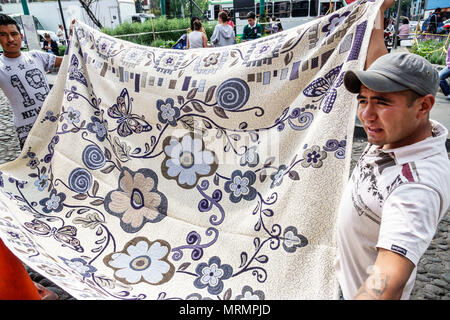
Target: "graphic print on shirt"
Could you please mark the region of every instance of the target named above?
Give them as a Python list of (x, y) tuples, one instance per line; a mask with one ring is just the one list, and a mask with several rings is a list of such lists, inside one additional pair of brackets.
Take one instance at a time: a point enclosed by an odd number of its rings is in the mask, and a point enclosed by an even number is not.
[(26, 72), (25, 77), (29, 85), (35, 89), (43, 89), (45, 93), (39, 92), (35, 93), (35, 97), (40, 101), (44, 101), (49, 92), (49, 89), (45, 80), (45, 78), (41, 71), (39, 69), (35, 68), (36, 69), (29, 70)]
[[(371, 199), (365, 199), (372, 204), (376, 203), (377, 208), (381, 208), (386, 198), (386, 193), (381, 186), (377, 178), (382, 175), (383, 171), (396, 165), (395, 159), (390, 154), (381, 152), (374, 161), (363, 161), (371, 157), (367, 155), (369, 148), (362, 154), (353, 178), (355, 182), (355, 186), (352, 190), (352, 201), (355, 209), (359, 216), (365, 216), (377, 224), (381, 224), (381, 217), (374, 212), (378, 209), (373, 208), (373, 211), (367, 204), (361, 196), (361, 190), (365, 190), (364, 194), (368, 194)], [(359, 175), (359, 179), (355, 177)]]
[[(44, 92), (38, 92), (34, 94), (35, 98), (40, 101), (44, 101), (49, 92), (49, 89), (45, 81), (44, 76), (40, 70), (36, 68), (29, 70), (25, 73), (25, 78), (31, 87), (37, 90), (42, 88)], [(35, 105), (36, 101), (32, 98), (29, 95), (20, 79), (16, 74), (11, 77), (11, 85), (16, 88), (17, 88), (23, 99), (23, 103), (24, 107), (29, 107)], [(31, 117), (25, 113), (26, 114), (22, 113), (24, 119)]]

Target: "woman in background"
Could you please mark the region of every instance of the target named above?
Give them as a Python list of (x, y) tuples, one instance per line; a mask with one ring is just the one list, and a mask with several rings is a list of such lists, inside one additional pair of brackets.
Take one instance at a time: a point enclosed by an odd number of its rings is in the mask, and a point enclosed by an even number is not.
[(186, 49), (203, 48), (207, 47), (207, 38), (206, 34), (201, 31), (202, 27), (201, 23), (198, 21), (194, 21), (192, 27), (193, 27), (193, 31), (188, 34), (187, 39), (187, 44)]

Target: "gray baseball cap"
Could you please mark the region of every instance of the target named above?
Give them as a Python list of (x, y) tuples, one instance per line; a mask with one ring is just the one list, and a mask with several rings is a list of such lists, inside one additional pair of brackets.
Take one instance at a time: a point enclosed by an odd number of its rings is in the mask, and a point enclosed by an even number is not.
[(439, 76), (432, 64), (422, 57), (415, 54), (400, 52), (402, 53), (392, 53), (386, 54), (380, 57), (374, 62), (370, 66), (366, 71), (346, 71), (344, 78), (344, 84), (348, 91), (355, 93), (360, 93), (361, 84), (374, 91), (381, 92), (396, 92), (410, 89), (416, 92), (422, 96), (429, 94), (436, 95), (439, 84)]

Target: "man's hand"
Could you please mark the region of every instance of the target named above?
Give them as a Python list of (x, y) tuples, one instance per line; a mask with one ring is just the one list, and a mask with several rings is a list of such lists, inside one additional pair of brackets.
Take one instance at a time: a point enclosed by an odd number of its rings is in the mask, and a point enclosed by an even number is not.
[(380, 248), (378, 254), (375, 264), (368, 272), (369, 276), (363, 284), (354, 298), (356, 300), (375, 300), (400, 299), (402, 295), (404, 286), (405, 286), (415, 266), (410, 260), (403, 256), (394, 252)]
[(395, 1), (396, 0), (385, 0), (382, 5), (381, 8), (381, 9), (383, 12), (390, 8), (394, 5)]

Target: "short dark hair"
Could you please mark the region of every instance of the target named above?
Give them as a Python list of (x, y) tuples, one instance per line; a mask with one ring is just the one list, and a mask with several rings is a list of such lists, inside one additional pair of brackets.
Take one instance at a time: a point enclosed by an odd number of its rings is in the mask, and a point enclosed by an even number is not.
[(11, 24), (16, 26), (17, 29), (20, 33), (20, 29), (18, 24), (14, 19), (9, 16), (4, 14), (0, 14), (0, 25), (4, 26), (11, 25)]
[(228, 14), (226, 12), (222, 11), (221, 11), (218, 16), (223, 22), (227, 22), (229, 19)]
[(406, 18), (405, 17), (402, 21), (403, 24), (409, 24), (409, 20)]
[(407, 101), (407, 105), (410, 106), (412, 106), (415, 101), (420, 98), (423, 97), (422, 95), (418, 93), (413, 90), (409, 89), (410, 90), (406, 90)]
[(199, 20), (200, 22), (200, 19), (198, 17), (194, 16), (191, 18), (191, 30), (194, 30), (194, 26), (193, 25), (194, 21)]
[(247, 18), (248, 19), (256, 19), (256, 16), (254, 12), (250, 11), (249, 13), (248, 11)]
[(198, 21), (194, 21), (193, 24), (193, 30), (195, 30), (200, 31), (202, 26), (202, 24)]

